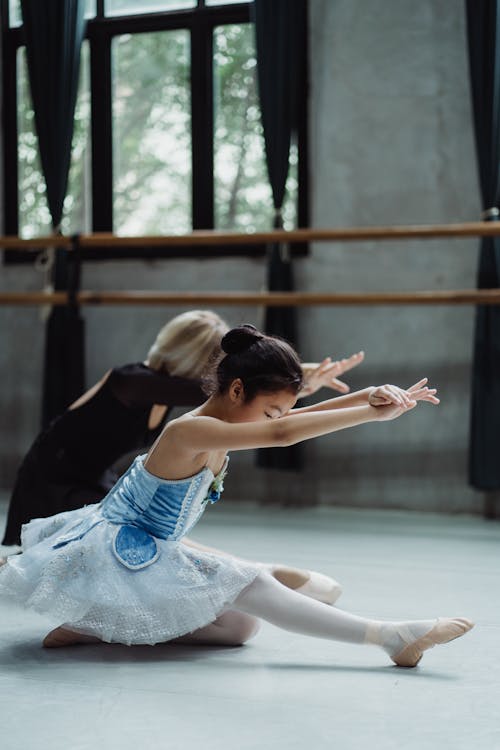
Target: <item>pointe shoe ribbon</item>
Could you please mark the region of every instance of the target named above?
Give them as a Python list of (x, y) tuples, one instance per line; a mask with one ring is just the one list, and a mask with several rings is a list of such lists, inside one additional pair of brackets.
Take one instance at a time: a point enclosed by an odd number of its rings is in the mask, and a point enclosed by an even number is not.
[(439, 644), (443, 644), (462, 636), (474, 627), (474, 623), (465, 618), (438, 618), (436, 625), (420, 638), (414, 639), (410, 629), (403, 626), (398, 628), (398, 632), (401, 637), (408, 645), (397, 654), (390, 657), (396, 665), (403, 667), (415, 667), (423, 656), (423, 652)]

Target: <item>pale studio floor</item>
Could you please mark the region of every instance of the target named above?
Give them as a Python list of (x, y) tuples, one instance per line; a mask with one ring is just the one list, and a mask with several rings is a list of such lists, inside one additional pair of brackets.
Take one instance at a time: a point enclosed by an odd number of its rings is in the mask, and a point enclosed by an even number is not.
[[(345, 586), (340, 606), (358, 613), (381, 618), (411, 618), (466, 614), (478, 623), (466, 637), (427, 653), (417, 669), (406, 670), (391, 666), (382, 650), (323, 641), (285, 633), (266, 624), (255, 640), (241, 648), (85, 646), (45, 652), (39, 645), (46, 628), (41, 618), (0, 601), (0, 749), (4, 750), (120, 750), (164, 748), (170, 750), (264, 750), (271, 749), (304, 750), (403, 750), (500, 750), (500, 524), (473, 517), (321, 508), (307, 512), (232, 506), (229, 499), (206, 512), (195, 539), (259, 559), (276, 560), (313, 567), (336, 576)], [(0, 504), (0, 530), (6, 506)]]

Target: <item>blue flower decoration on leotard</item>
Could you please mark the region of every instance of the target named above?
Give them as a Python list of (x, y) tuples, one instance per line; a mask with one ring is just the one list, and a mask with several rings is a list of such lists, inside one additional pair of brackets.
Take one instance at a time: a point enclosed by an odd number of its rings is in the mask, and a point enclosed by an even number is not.
[(223, 490), (223, 482), (228, 471), (224, 470), (215, 477), (210, 486), (207, 494), (206, 501), (208, 501), (212, 504), (216, 503), (220, 498), (221, 494)]

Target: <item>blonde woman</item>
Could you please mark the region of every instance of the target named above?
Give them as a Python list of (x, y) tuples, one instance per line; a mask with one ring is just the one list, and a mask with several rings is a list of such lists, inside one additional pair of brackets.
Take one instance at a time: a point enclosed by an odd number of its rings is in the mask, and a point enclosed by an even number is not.
[[(110, 467), (123, 455), (152, 445), (161, 432), (174, 407), (200, 405), (206, 399), (199, 383), (211, 357), (220, 351), (220, 342), (228, 329), (226, 322), (212, 311), (194, 310), (176, 316), (160, 330), (144, 362), (128, 364), (110, 370), (92, 387), (59, 416), (37, 437), (20, 466), (11, 498), (3, 545), (20, 544), (22, 526), (34, 518), (43, 518), (101, 501), (119, 477)], [(332, 362), (329, 357), (319, 364), (304, 364), (305, 385), (302, 395), (313, 393), (325, 384), (344, 393), (349, 388), (335, 377), (358, 364), (364, 356), (360, 353), (340, 362)], [(339, 586), (324, 576), (276, 565), (271, 567), (275, 575), (287, 585), (331, 602), (340, 594)], [(187, 545), (202, 547), (191, 540), (185, 540)]]
[(145, 362), (129, 364), (111, 369), (92, 387), (50, 424), (37, 438), (24, 459), (18, 472), (9, 509), (3, 544), (19, 544), (22, 525), (37, 517), (46, 517), (100, 501), (118, 478), (109, 468), (124, 454), (152, 444), (161, 431), (171, 407), (199, 405), (205, 400), (198, 381), (209, 359), (227, 330), (227, 324), (214, 312), (194, 310), (175, 317), (160, 330)]

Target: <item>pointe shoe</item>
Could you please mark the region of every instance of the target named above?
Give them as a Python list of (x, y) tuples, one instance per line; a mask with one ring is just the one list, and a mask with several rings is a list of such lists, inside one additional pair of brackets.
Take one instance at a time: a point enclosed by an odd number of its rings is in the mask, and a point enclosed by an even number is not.
[(334, 579), (318, 572), (276, 565), (270, 567), (272, 575), (281, 583), (292, 590), (326, 604), (332, 605), (340, 596), (342, 592), (342, 586)]
[(92, 636), (82, 634), (63, 627), (57, 627), (46, 635), (42, 644), (44, 648), (56, 648), (80, 644), (97, 643), (101, 642), (99, 638)]
[(416, 640), (412, 640), (412, 635), (410, 630), (405, 627), (398, 628), (398, 633), (408, 645), (396, 655), (390, 657), (397, 666), (406, 667), (415, 667), (419, 662), (422, 657), (425, 650), (429, 649), (438, 644), (443, 644), (462, 636), (474, 627), (474, 623), (465, 618), (438, 618), (436, 625), (424, 635)]
[(336, 580), (323, 574), (313, 571), (307, 571), (309, 578), (304, 584), (295, 589), (295, 591), (309, 597), (326, 604), (333, 605), (342, 594), (342, 587)]

